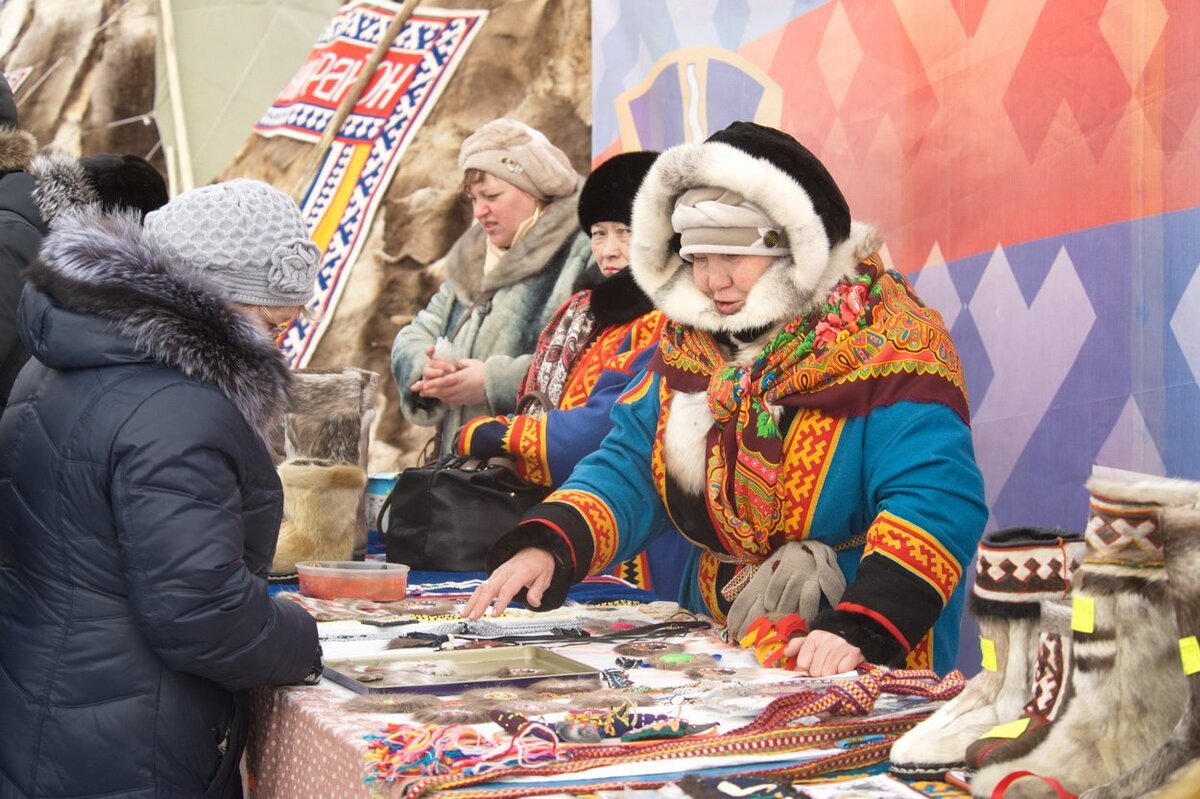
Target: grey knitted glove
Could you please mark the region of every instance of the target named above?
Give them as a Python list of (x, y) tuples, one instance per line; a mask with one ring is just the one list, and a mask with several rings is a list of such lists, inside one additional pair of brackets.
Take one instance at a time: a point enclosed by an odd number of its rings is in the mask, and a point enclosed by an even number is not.
[(838, 566), (835, 552), (825, 544), (813, 541), (792, 541), (784, 544), (759, 565), (754, 575), (734, 600), (727, 616), (727, 625), (738, 641), (745, 636), (751, 623), (763, 616), (776, 620), (792, 613), (798, 614), (807, 621), (811, 621), (818, 611), (823, 594), (832, 606), (839, 601), (845, 589), (845, 579)]

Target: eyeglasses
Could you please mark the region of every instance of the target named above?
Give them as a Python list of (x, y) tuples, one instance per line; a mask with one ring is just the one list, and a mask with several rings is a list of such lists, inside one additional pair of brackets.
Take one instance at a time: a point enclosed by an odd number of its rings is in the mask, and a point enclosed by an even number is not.
[(283, 321), (276, 321), (273, 310), (259, 304), (260, 320), (268, 331), (276, 337), (282, 336), (293, 323), (296, 320), (294, 315), (289, 317)]

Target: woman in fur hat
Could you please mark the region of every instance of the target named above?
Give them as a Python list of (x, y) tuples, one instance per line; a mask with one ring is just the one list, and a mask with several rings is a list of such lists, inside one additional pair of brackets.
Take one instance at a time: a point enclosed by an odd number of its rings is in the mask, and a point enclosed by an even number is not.
[[(437, 427), (443, 453), (452, 449), (454, 433), (469, 419), (480, 415), (513, 413), (519, 386), (528, 369), (538, 333), (569, 295), (589, 260), (588, 240), (573, 224), (581, 180), (565, 155), (540, 132), (518, 121), (503, 118), (487, 123), (463, 142), (458, 163), (464, 171), (463, 190), (476, 221), (432, 268), (446, 280), (411, 323), (399, 331), (392, 347), (392, 370), (397, 383), (402, 414), (412, 424)], [(438, 349), (438, 339), (449, 341)]]
[(267, 442), (284, 415), (290, 373), (273, 340), (277, 329), (311, 297), (320, 256), (292, 199), (258, 181), (236, 180), (187, 192), (146, 217), (144, 230), (135, 213), (108, 214), (95, 205), (58, 217), (30, 270), (20, 309), (21, 332), (34, 357), (22, 371), (0, 423), (0, 703), (0, 796), (240, 797), (239, 761), (247, 733), (247, 689), (256, 685), (300, 683), (320, 675), (320, 650), (314, 619), (295, 603), (270, 599), (265, 580), (279, 530), (283, 498)]
[[(616, 155), (598, 166), (587, 178), (580, 193), (578, 212), (581, 229), (589, 235), (594, 261), (584, 278), (593, 285), (574, 294), (560, 307), (543, 330), (521, 389), (517, 414), (477, 417), (463, 426), (456, 437), (455, 452), (485, 458), (504, 455), (513, 459), (517, 473), (534, 484), (558, 488), (583, 457), (596, 449), (611, 427), (610, 408), (631, 379), (646, 368), (661, 336), (664, 318), (628, 272), (632, 206), (635, 194), (658, 152), (633, 152)], [(672, 597), (678, 592), (685, 546), (678, 534), (658, 537), (647, 551), (620, 565), (613, 572), (641, 587)]]
[(632, 383), (613, 408), (614, 428), (599, 451), (581, 461), (568, 481), (495, 545), (489, 558), (490, 577), (469, 600), (463, 614), (478, 619), (494, 599), (498, 613), (515, 597), (543, 609), (561, 604), (571, 583), (640, 551), (668, 518), (693, 543), (680, 604), (727, 622), (736, 641), (751, 633), (757, 619), (798, 615), (806, 624), (789, 631), (790, 642), (773, 660), (817, 677), (844, 672), (863, 661), (951, 669), (955, 658), (963, 595), (959, 583), (987, 520), (982, 480), (974, 459), (961, 366), (939, 314), (921, 304), (900, 274), (883, 269), (873, 228), (851, 220), (842, 192), (817, 158), (785, 133), (750, 123), (735, 123), (703, 143), (670, 148), (653, 165), (634, 203), (632, 272), (669, 320), (649, 370)]

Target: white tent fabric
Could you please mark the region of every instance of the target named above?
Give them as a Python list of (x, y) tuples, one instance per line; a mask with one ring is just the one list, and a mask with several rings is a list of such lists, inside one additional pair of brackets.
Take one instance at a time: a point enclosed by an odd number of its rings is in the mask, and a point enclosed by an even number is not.
[(155, 119), (161, 136), (173, 194), (210, 182), (230, 163), (257, 120), (307, 56), (315, 40), (341, 3), (337, 0), (243, 0), (220, 2), (209, 0), (158, 0), (161, 9), (157, 47)]

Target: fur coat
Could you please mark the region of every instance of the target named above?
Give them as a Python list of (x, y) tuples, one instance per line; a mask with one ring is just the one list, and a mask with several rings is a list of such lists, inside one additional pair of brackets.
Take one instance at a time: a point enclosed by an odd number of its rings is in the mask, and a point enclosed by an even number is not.
[[(472, 225), (433, 268), (445, 276), (444, 283), (409, 325), (399, 331), (392, 347), (392, 373), (397, 382), (402, 413), (411, 424), (440, 427), (443, 452), (451, 448), (454, 434), (470, 417), (513, 412), (518, 388), (526, 373), (539, 333), (556, 309), (568, 298), (576, 281), (587, 266), (591, 255), (588, 238), (580, 231), (575, 216), (579, 192), (549, 203), (536, 223), (485, 275), (483, 269), (487, 241), (481, 227)], [(409, 389), (420, 377), (427, 359), (425, 353), (438, 337), (447, 336), (458, 327), (453, 343), (456, 357), (480, 359), (485, 363), (485, 404), (451, 407), (435, 400), (426, 400)], [(476, 300), (488, 292), (493, 292), (489, 301), (475, 306)], [(460, 328), (458, 324), (465, 313), (470, 315)]]
[(299, 682), (309, 674), (320, 652), (313, 618), (292, 602), (270, 599), (264, 577), (275, 549), (283, 498), (265, 434), (282, 422), (289, 374), (280, 353), (252, 321), (228, 307), (205, 279), (145, 244), (137, 220), (90, 211), (58, 220), (33, 265), (20, 307), (21, 335), (34, 356), (18, 378), (0, 425), (0, 703), (0, 797), (118, 796), (135, 798), (238, 795), (239, 763), (247, 728), (246, 688)]
[(35, 180), (28, 170), (37, 148), (36, 142), (30, 134), (9, 128), (0, 130), (0, 412), (2, 410), (13, 382), (29, 355), (21, 343), (17, 328), (17, 309), (24, 281), (20, 274), (35, 257), (40, 243), (48, 228), (33, 199)]
[[(35, 257), (42, 238), (59, 217), (69, 210), (81, 208), (99, 201), (99, 197), (79, 161), (63, 153), (49, 151), (27, 158), (26, 172), (19, 172), (21, 191), (28, 190), (28, 207), (23, 198), (19, 204), (0, 208), (0, 223), (7, 231), (4, 251), (5, 263), (0, 266), (0, 408), (21, 368), (29, 358), (29, 352), (20, 340), (16, 330), (16, 310), (24, 281), (19, 274)], [(0, 132), (1, 140), (6, 132)]]

